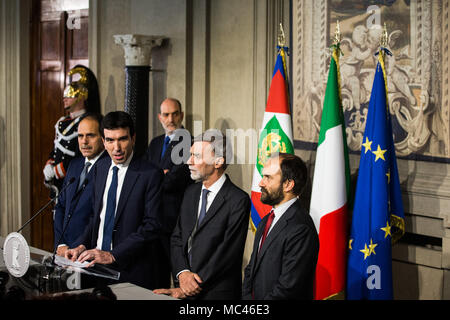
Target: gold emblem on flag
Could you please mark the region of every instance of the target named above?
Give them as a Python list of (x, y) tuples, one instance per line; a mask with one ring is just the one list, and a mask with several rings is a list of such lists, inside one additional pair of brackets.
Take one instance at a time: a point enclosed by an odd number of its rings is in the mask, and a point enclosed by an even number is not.
[(258, 162), (261, 166), (265, 166), (264, 165), (270, 156), (274, 153), (286, 153), (287, 148), (285, 142), (282, 141), (282, 137), (276, 132), (270, 132), (262, 141), (261, 146), (258, 151)]

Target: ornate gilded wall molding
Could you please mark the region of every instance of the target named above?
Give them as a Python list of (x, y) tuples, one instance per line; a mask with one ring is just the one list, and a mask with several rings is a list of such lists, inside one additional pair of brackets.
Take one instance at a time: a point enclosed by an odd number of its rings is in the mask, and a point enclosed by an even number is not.
[[(387, 22), (389, 37), (388, 47), (395, 54), (387, 59), (388, 94), (390, 111), (393, 116), (393, 129), (397, 155), (407, 157), (425, 156), (426, 160), (437, 158), (447, 162), (450, 157), (448, 83), (448, 1), (417, 0), (408, 2), (400, 1), (393, 1), (388, 5), (378, 5), (381, 23)], [(360, 151), (376, 62), (373, 55), (378, 49), (381, 30), (368, 23), (373, 12), (360, 5), (331, 0), (312, 1), (294, 0), (293, 5), (293, 98), (294, 139), (302, 145), (314, 147), (318, 137), (329, 63), (328, 47), (331, 43), (333, 29), (337, 19), (341, 20), (341, 30), (343, 37), (341, 45), (344, 55), (341, 59), (341, 78), (342, 100), (347, 126), (347, 140), (350, 150), (356, 152)]]

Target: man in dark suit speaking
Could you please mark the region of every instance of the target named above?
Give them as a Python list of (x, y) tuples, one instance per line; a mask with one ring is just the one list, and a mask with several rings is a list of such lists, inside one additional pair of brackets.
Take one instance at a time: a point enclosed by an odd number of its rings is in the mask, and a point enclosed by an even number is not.
[(171, 238), (172, 271), (179, 283), (179, 287), (168, 289), (155, 290), (155, 293), (169, 294), (179, 298), (208, 299), (240, 299), (242, 275), (241, 271), (243, 254), (249, 221), (250, 203), (248, 194), (237, 187), (224, 172), (227, 166), (227, 146), (225, 138), (219, 130), (209, 130), (195, 138), (190, 153), (190, 157), (188, 161), (192, 179), (199, 182), (188, 187), (184, 195), (179, 218)]
[(318, 236), (313, 221), (298, 197), (301, 196), (307, 181), (307, 170), (303, 161), (295, 155), (281, 153), (272, 157), (265, 163), (262, 173), (263, 177), (259, 185), (261, 189), (261, 202), (273, 206), (271, 212), (265, 216), (258, 226), (255, 236), (253, 251), (249, 263), (245, 269), (243, 288), (243, 298), (260, 300), (287, 299), (313, 299), (313, 284), (319, 248)]
[(160, 286), (161, 272), (161, 267), (158, 263), (161, 254), (159, 234), (161, 229), (160, 206), (160, 193), (163, 176), (163, 172), (150, 163), (146, 159), (133, 156), (133, 149), (135, 141), (135, 134), (133, 122), (129, 114), (121, 111), (107, 113), (102, 122), (102, 128), (104, 145), (110, 157), (101, 160), (93, 171), (94, 189), (93, 198), (94, 216), (86, 230), (79, 246), (66, 252), (66, 258), (82, 262), (90, 260), (90, 264), (106, 264), (120, 271), (120, 282), (132, 282), (137, 285), (151, 289)]

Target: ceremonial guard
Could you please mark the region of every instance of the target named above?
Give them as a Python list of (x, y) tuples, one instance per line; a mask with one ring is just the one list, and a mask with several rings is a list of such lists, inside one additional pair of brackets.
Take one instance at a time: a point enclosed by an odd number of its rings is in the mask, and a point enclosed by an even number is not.
[(44, 176), (44, 184), (51, 189), (50, 196), (53, 197), (58, 194), (63, 182), (70, 161), (75, 157), (81, 155), (78, 145), (78, 123), (82, 120), (84, 115), (89, 112), (100, 112), (100, 106), (99, 93), (97, 81), (91, 70), (81, 65), (77, 65), (68, 72), (69, 83), (65, 88), (63, 97), (65, 116), (61, 117), (55, 125), (55, 135), (54, 146), (43, 170)]

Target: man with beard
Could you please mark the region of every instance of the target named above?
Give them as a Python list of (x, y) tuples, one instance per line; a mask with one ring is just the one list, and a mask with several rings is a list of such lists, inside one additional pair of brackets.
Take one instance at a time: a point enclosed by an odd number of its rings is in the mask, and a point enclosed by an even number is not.
[(243, 294), (243, 299), (269, 300), (278, 299), (312, 299), (314, 275), (318, 256), (319, 244), (318, 236), (313, 221), (299, 198), (302, 194), (305, 188), (307, 180), (307, 170), (303, 161), (296, 155), (281, 153), (273, 156), (267, 161), (262, 172), (263, 177), (259, 185), (261, 189), (261, 202), (273, 206), (272, 210), (263, 218), (256, 231), (252, 255), (244, 273)]
[(227, 149), (226, 137), (218, 130), (211, 129), (196, 137), (190, 151), (190, 157), (188, 163), (191, 174), (191, 178), (198, 182), (189, 186), (185, 192), (179, 217), (171, 238), (171, 249), (172, 271), (178, 281), (176, 288), (154, 290), (159, 294), (168, 294), (177, 298), (187, 298), (199, 300), (235, 300), (241, 298), (242, 274), (242, 261), (249, 220), (250, 202), (248, 194), (233, 184), (229, 176), (224, 173), (227, 166), (227, 159), (231, 155), (230, 148)]

